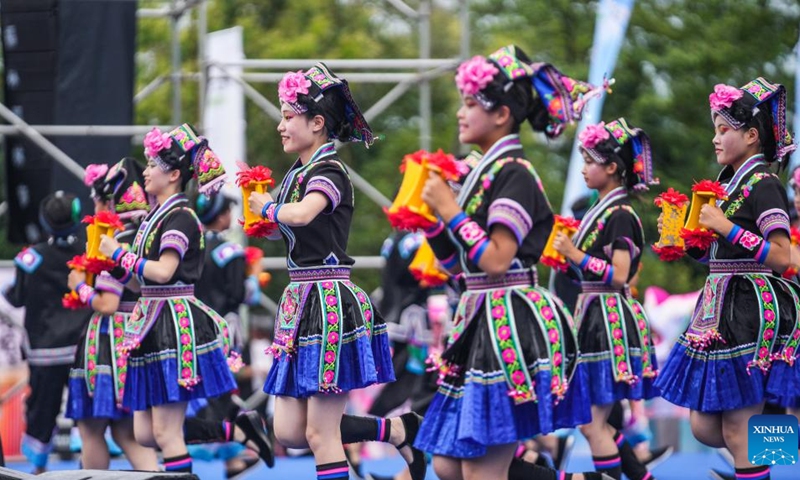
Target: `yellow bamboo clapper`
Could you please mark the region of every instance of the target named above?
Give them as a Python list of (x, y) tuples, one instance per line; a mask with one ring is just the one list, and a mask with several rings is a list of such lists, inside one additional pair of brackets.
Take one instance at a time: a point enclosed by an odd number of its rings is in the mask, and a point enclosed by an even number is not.
[(696, 183), (692, 188), (692, 199), (685, 225), (680, 234), (685, 243), (685, 248), (694, 248), (707, 249), (715, 241), (716, 233), (702, 225), (699, 219), (702, 207), (705, 205), (715, 206), (717, 201), (727, 199), (727, 193), (720, 183), (715, 181), (704, 180)]
[(703, 205), (715, 205), (718, 197), (716, 193), (711, 191), (693, 191), (692, 196), (691, 204), (684, 228), (692, 230), (701, 229), (707, 230), (699, 221), (700, 212)]
[(577, 231), (579, 226), (579, 222), (573, 218), (569, 217), (563, 217), (559, 215), (554, 215), (554, 223), (547, 241), (540, 259), (541, 263), (555, 269), (565, 270), (567, 266), (566, 258), (556, 250), (553, 246), (556, 237), (558, 233), (563, 233), (571, 239)]
[[(250, 194), (254, 192), (256, 193), (263, 194), (268, 192), (268, 188), (274, 183), (272, 180), (250, 180), (249, 182), (241, 184), (240, 187), (243, 202), (242, 205), (247, 206), (249, 201)], [(256, 223), (263, 221), (263, 220), (260, 216), (255, 214), (248, 208), (243, 208), (244, 220), (244, 229), (247, 230), (253, 228)]]
[(392, 204), (387, 211), (387, 215), (397, 215), (403, 208), (409, 213), (423, 218), (431, 223), (436, 223), (436, 219), (431, 208), (422, 200), (422, 191), (431, 170), (428, 165), (427, 159), (423, 158), (420, 162), (414, 161), (407, 159), (404, 164), (405, 168), (403, 177), (399, 191)]
[(450, 276), (441, 269), (436, 259), (432, 249), (427, 240), (423, 239), (411, 263), (408, 268), (414, 277), (420, 282), (420, 286), (424, 288), (436, 287), (445, 283)]
[(106, 223), (96, 219), (93, 223), (88, 224), (86, 228), (87, 238), (87, 246), (86, 250), (87, 258), (101, 260), (107, 260), (108, 258), (100, 252), (99, 248), (100, 244), (101, 236), (104, 235), (114, 239), (115, 232), (119, 229), (117, 225)]

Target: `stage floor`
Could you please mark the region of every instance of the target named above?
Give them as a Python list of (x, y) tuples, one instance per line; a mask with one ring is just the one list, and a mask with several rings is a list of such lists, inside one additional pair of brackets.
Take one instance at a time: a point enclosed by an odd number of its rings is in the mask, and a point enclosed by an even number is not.
[[(699, 480), (709, 478), (708, 473), (710, 468), (715, 468), (732, 474), (732, 470), (719, 455), (712, 450), (701, 452), (675, 453), (663, 463), (655, 468), (652, 473), (659, 480)], [(276, 466), (270, 470), (261, 464), (240, 478), (244, 480), (269, 479), (315, 479), (315, 471), (313, 457), (299, 457), (295, 458), (281, 457), (276, 459)], [(572, 472), (589, 471), (593, 470), (588, 444), (579, 434), (567, 470)], [(398, 455), (382, 459), (364, 461), (364, 471), (384, 475), (390, 475), (400, 470), (404, 464)], [(224, 464), (220, 461), (209, 462), (196, 460), (194, 464), (194, 472), (203, 480), (224, 480)], [(777, 466), (772, 469), (771, 480), (800, 480), (800, 464), (792, 466)], [(79, 468), (77, 461), (54, 461), (50, 465), (51, 470), (67, 470)], [(32, 468), (28, 463), (10, 462), (6, 467), (30, 473)], [(112, 469), (127, 469), (131, 466), (124, 460), (115, 458), (112, 462)], [(430, 466), (427, 479), (438, 480)]]

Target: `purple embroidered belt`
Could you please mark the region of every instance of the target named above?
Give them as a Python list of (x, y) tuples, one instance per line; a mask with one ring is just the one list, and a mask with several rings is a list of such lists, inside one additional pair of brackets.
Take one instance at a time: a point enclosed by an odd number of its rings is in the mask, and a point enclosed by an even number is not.
[(117, 312), (122, 313), (132, 313), (137, 303), (138, 302), (129, 302), (125, 301), (127, 302), (121, 302), (118, 307)]
[(533, 268), (521, 270), (511, 270), (502, 276), (491, 277), (486, 274), (464, 274), (459, 277), (459, 281), (466, 290), (483, 290), (514, 287), (517, 286), (536, 286), (538, 282), (537, 271)]
[(141, 286), (141, 296), (151, 298), (189, 297), (194, 296), (194, 285), (171, 285), (167, 286)]
[(308, 282), (314, 282), (328, 280), (340, 280), (345, 281), (350, 279), (350, 266), (320, 266), (316, 267), (308, 267), (293, 269), (288, 269), (291, 283)]
[(743, 259), (737, 259), (735, 260), (710, 260), (709, 265), (711, 274), (734, 274), (757, 273), (771, 275), (773, 270), (753, 260)]

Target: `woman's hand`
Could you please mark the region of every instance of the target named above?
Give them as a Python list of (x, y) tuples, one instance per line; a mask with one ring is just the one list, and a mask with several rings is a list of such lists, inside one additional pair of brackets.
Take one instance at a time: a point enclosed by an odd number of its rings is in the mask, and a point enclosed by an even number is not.
[(422, 200), (427, 204), (446, 222), (453, 218), (460, 210), (454, 193), (440, 175), (434, 172), (430, 172), (429, 177), (426, 181), (422, 193)]
[(262, 193), (252, 192), (248, 198), (248, 205), (251, 212), (255, 215), (261, 218), (262, 214), (262, 210), (264, 206), (269, 202), (274, 201), (272, 196), (268, 193)]
[(106, 257), (111, 258), (116, 250), (121, 247), (120, 243), (119, 243), (114, 239), (106, 235), (101, 235), (101, 238), (99, 248), (100, 252)]
[(562, 232), (558, 232), (554, 238), (553, 247), (556, 251), (570, 260), (574, 261), (580, 251), (575, 246), (569, 236)]
[(657, 230), (659, 234), (659, 237), (662, 233), (663, 225), (663, 212), (658, 216), (657, 223)]
[(700, 224), (720, 234), (731, 230), (727, 228), (731, 222), (726, 218), (723, 212), (719, 207), (706, 204), (701, 207), (699, 219)]
[(68, 285), (71, 290), (75, 291), (78, 285), (86, 280), (86, 273), (83, 271), (71, 270), (68, 276)]

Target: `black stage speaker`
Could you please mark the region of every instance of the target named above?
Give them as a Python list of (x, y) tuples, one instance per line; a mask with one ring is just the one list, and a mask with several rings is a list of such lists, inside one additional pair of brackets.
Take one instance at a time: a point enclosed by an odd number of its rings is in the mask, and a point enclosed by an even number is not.
[(180, 473), (128, 471), (94, 470), (51, 471), (38, 475), (33, 475), (5, 468), (0, 467), (0, 480), (32, 480), (47, 479), (70, 480), (200, 480), (195, 474)]
[[(76, 125), (126, 125), (132, 123), (133, 113), (134, 62), (136, 19), (136, 2), (100, 2), (93, 0), (1, 0), (0, 5), (0, 25), (2, 29), (5, 72), (5, 105), (30, 124)], [(88, 192), (83, 183), (23, 136), (7, 136), (5, 144), (6, 192), (9, 208), (9, 241), (16, 243), (33, 243), (42, 239), (38, 223), (38, 207), (42, 199), (54, 190), (63, 189), (84, 197)], [(49, 137), (53, 143), (83, 166), (93, 163), (113, 163), (131, 152), (130, 137), (62, 137)], [(83, 202), (87, 213), (90, 202)]]

